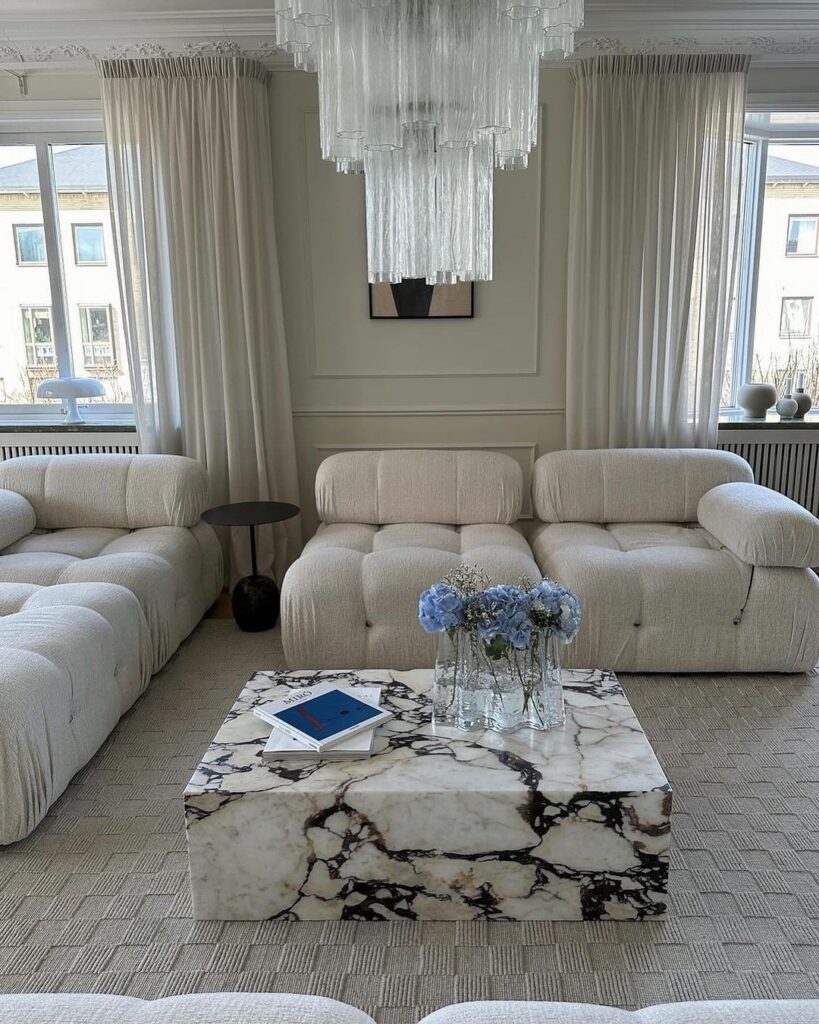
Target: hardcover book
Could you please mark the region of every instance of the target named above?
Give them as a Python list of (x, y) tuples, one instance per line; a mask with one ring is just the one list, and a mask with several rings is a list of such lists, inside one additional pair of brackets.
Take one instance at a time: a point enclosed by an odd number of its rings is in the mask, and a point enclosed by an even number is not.
[(391, 713), (355, 695), (352, 690), (341, 688), (332, 683), (326, 682), (292, 690), (288, 695), (254, 709), (258, 716), (276, 728), (317, 751), (321, 751), (364, 730), (372, 729), (394, 717)]
[[(266, 761), (285, 761), (289, 762), (316, 761), (317, 752), (274, 726), (261, 757)], [(374, 740), (374, 728), (356, 734), (321, 752), (321, 760), (344, 760), (365, 759), (371, 756)], [(380, 704), (381, 694), (381, 686), (362, 686), (354, 688), (355, 695), (376, 706)]]

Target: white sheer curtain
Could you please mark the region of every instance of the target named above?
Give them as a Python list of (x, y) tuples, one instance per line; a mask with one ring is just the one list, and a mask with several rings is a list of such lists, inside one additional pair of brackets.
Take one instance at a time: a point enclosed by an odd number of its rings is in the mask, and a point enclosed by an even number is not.
[[(142, 451), (186, 454), (205, 463), (209, 472), (212, 503), (248, 500), (297, 501), (297, 481), (286, 350), (275, 239), (267, 71), (257, 63), (245, 59), (213, 58), (100, 61), (116, 253), (122, 288), (123, 327), (130, 356), (132, 386)], [(259, 533), (260, 570), (269, 572), (274, 554), (278, 575), (298, 553), (300, 538), (297, 520)], [(246, 530), (235, 531), (232, 576), (247, 571)]]
[(567, 446), (571, 448), (642, 446), (707, 446), (715, 443), (723, 370), (732, 313), (731, 306), (738, 240), (744, 111), (748, 58), (741, 55), (599, 57), (577, 65), (570, 209), (569, 274), (567, 321)]

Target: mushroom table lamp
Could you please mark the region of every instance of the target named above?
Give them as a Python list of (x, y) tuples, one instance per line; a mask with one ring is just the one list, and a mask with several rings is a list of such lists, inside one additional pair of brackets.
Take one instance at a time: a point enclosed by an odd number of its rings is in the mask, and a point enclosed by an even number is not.
[(98, 397), (104, 394), (103, 384), (98, 380), (93, 378), (73, 377), (64, 377), (42, 381), (37, 388), (37, 397), (59, 399), (64, 401), (65, 423), (72, 424), (79, 424), (85, 422), (78, 408), (78, 399)]

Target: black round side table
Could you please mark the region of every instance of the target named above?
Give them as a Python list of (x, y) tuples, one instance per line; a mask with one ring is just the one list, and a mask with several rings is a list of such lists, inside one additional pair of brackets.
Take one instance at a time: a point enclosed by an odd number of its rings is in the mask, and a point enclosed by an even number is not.
[(293, 504), (273, 501), (250, 501), (222, 505), (206, 510), (202, 515), (203, 520), (214, 526), (249, 527), (250, 534), (252, 573), (236, 582), (232, 596), (232, 609), (235, 621), (241, 630), (255, 632), (272, 628), (278, 620), (280, 607), (279, 591), (275, 581), (271, 577), (258, 574), (255, 529), (258, 525), (273, 524), (287, 520), (299, 514), (300, 509)]

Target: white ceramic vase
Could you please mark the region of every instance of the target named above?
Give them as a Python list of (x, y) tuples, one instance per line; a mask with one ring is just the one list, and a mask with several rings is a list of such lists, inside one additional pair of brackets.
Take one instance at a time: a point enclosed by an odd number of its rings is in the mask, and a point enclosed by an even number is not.
[(779, 399), (776, 404), (776, 410), (781, 419), (790, 420), (794, 418), (798, 411), (798, 404), (796, 400), (788, 395)]
[(768, 411), (777, 401), (777, 392), (773, 385), (765, 383), (745, 383), (738, 390), (738, 401), (745, 413), (745, 418), (754, 419), (764, 419)]

